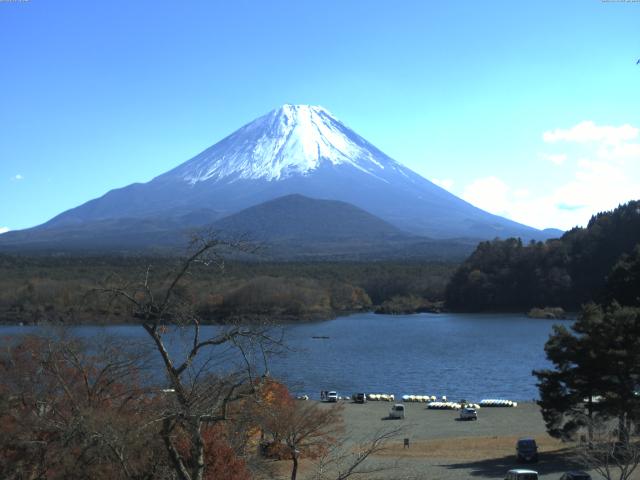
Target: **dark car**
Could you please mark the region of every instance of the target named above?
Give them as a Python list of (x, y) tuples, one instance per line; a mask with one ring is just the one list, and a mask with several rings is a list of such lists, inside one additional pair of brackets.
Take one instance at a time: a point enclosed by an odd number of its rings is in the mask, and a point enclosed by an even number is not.
[(583, 471), (571, 471), (564, 473), (560, 478), (560, 480), (591, 480), (591, 476), (587, 473)]
[(538, 462), (538, 449), (536, 444), (535, 439), (528, 437), (518, 439), (516, 447), (517, 457), (518, 462)]
[(352, 396), (352, 401), (355, 403), (359, 403), (361, 404), (366, 403), (367, 400), (366, 395), (365, 393), (354, 393)]

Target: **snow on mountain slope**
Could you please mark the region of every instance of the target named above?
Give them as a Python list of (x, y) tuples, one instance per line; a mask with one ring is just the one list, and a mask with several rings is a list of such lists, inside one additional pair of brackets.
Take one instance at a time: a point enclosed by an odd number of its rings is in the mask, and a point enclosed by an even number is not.
[(208, 224), (243, 210), (283, 196), (299, 194), (313, 199), (334, 200), (348, 203), (373, 215), (406, 232), (438, 239), (457, 238), (491, 239), (498, 237), (520, 236), (524, 239), (544, 239), (553, 235), (486, 212), (457, 197), (395, 161), (342, 123), (322, 107), (303, 105), (285, 105), (249, 123), (189, 160), (143, 184), (138, 183), (110, 191), (101, 197), (64, 212), (42, 225), (31, 229), (30, 238), (40, 238), (45, 230), (58, 230), (62, 239), (74, 229), (102, 232), (125, 221), (153, 222), (155, 230), (172, 230)]
[(326, 162), (335, 166), (345, 164), (384, 181), (383, 172), (386, 168), (401, 169), (401, 165), (386, 156), (386, 166), (374, 154), (375, 148), (344, 125), (325, 109), (319, 106), (299, 105), (285, 105), (244, 126), (220, 142), (169, 173), (181, 177), (190, 184), (210, 180), (231, 182), (242, 179), (282, 180), (295, 175), (308, 175)]

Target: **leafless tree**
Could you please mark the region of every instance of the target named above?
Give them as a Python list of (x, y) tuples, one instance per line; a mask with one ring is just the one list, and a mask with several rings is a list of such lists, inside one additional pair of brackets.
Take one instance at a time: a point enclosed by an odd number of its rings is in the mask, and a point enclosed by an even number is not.
[(595, 470), (606, 480), (628, 480), (633, 474), (640, 463), (640, 444), (637, 439), (632, 436), (629, 429), (620, 430), (616, 428), (612, 428), (609, 422), (599, 422), (589, 427), (593, 434), (592, 440), (578, 445), (576, 453), (576, 460), (587, 468)]
[(369, 478), (373, 475), (385, 472), (385, 478), (389, 478), (390, 472), (397, 468), (397, 462), (391, 465), (371, 464), (371, 457), (385, 449), (389, 441), (398, 438), (404, 430), (404, 427), (380, 430), (369, 440), (353, 443), (349, 437), (343, 437), (331, 445), (315, 462), (314, 480), (345, 480), (349, 478)]
[[(110, 296), (113, 301), (124, 301), (129, 305), (131, 315), (138, 320), (159, 354), (167, 380), (167, 399), (164, 410), (156, 420), (161, 425), (160, 434), (176, 476), (181, 480), (200, 480), (204, 479), (206, 463), (205, 452), (204, 427), (229, 420), (229, 406), (235, 402), (252, 394), (266, 368), (265, 360), (270, 350), (278, 346), (279, 340), (271, 336), (266, 326), (245, 326), (238, 324), (205, 330), (189, 296), (188, 283), (191, 269), (197, 265), (222, 269), (224, 265), (223, 253), (230, 251), (248, 251), (250, 247), (243, 243), (224, 240), (209, 235), (205, 238), (197, 237), (192, 243), (190, 253), (167, 279), (154, 279), (152, 267), (148, 267), (140, 282), (121, 285), (107, 285), (99, 291)], [(172, 348), (172, 343), (178, 336), (187, 343), (185, 349)]]

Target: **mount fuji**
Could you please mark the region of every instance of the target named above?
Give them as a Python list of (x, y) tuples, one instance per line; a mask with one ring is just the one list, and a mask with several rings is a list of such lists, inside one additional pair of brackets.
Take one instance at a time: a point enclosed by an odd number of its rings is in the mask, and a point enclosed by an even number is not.
[(62, 213), (40, 226), (0, 235), (0, 246), (15, 244), (53, 247), (90, 244), (97, 241), (106, 248), (169, 244), (177, 231), (211, 224), (246, 209), (284, 196), (301, 195), (314, 199), (346, 202), (407, 235), (443, 239), (457, 238), (476, 239), (517, 236), (526, 239), (544, 239), (559, 233), (538, 230), (479, 209), (434, 184), (385, 154), (345, 125), (323, 107), (304, 105), (285, 105), (253, 121), (191, 159), (143, 184), (137, 183), (110, 191), (101, 197)]

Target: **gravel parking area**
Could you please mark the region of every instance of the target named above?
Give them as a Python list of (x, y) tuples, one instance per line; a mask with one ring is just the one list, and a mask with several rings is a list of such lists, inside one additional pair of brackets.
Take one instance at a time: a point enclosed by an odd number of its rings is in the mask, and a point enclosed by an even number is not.
[[(363, 405), (343, 402), (345, 427), (345, 433), (352, 445), (373, 437), (382, 429), (404, 428), (398, 438), (390, 442), (387, 449), (374, 457), (368, 465), (393, 467), (386, 471), (365, 478), (397, 479), (460, 480), (474, 478), (486, 478), (501, 479), (510, 468), (530, 468), (539, 472), (541, 479), (558, 479), (564, 471), (580, 468), (571, 461), (571, 445), (563, 444), (547, 435), (538, 406), (533, 403), (523, 403), (514, 408), (483, 408), (478, 410), (478, 421), (458, 421), (458, 412), (449, 410), (429, 410), (424, 403), (407, 403), (405, 420), (391, 420), (386, 418), (392, 404), (387, 402), (369, 402)], [(518, 437), (533, 436), (539, 445), (540, 460), (537, 464), (525, 465), (516, 463), (515, 446)], [(409, 438), (410, 448), (404, 448), (403, 438)], [(305, 472), (310, 473), (308, 464)]]

